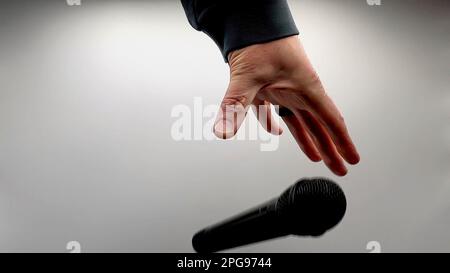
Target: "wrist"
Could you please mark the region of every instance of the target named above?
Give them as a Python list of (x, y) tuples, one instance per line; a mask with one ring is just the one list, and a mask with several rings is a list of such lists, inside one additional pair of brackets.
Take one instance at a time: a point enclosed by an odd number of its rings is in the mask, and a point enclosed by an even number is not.
[(255, 0), (237, 1), (229, 0), (235, 4), (226, 6), (218, 5), (201, 19), (206, 22), (201, 29), (205, 32), (216, 42), (222, 52), (224, 59), (228, 62), (230, 53), (236, 50), (244, 48), (251, 45), (264, 43), (299, 34), (286, 0)]

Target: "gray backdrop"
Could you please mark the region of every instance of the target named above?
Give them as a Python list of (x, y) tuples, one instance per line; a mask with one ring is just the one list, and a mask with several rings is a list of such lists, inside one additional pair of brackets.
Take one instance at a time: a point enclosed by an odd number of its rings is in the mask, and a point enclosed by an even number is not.
[(382, 1), (382, 6), (368, 6), (365, 0), (329, 1), (305, 0), (290, 2), (305, 47), (330, 94), (342, 111), (363, 159), (359, 165), (350, 168), (347, 177), (337, 178), (321, 164), (309, 162), (288, 133), (281, 137), (279, 149), (272, 152), (260, 152), (260, 141), (175, 141), (171, 135), (171, 128), (176, 119), (171, 116), (172, 107), (183, 104), (193, 107), (194, 97), (201, 97), (205, 105), (219, 103), (227, 86), (228, 71), (215, 44), (204, 35), (190, 29), (179, 1), (106, 1), (83, 0), (82, 6), (69, 7), (64, 0), (31, 1), (2, 1), (0, 9), (0, 251), (67, 252), (66, 243), (73, 240), (80, 242), (84, 251), (191, 252), (191, 235), (202, 227), (274, 197), (300, 177), (325, 176), (335, 179), (345, 190), (348, 201), (347, 215), (339, 226), (319, 239), (288, 238), (242, 248), (235, 251), (258, 252), (367, 252), (366, 243), (378, 240), (384, 252), (450, 251), (450, 76), (450, 1)]

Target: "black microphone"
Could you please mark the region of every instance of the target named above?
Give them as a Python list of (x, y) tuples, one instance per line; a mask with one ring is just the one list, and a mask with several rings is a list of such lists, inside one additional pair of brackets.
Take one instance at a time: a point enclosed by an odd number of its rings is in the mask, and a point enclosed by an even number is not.
[(345, 215), (346, 207), (346, 200), (344, 192), (337, 184), (326, 178), (306, 178), (300, 180), (278, 197), (255, 208), (217, 224), (208, 227), (195, 234), (192, 240), (193, 248), (199, 253), (210, 253), (246, 245), (267, 240), (290, 235), (305, 236), (312, 236), (316, 237), (322, 235), (328, 230), (337, 225)]

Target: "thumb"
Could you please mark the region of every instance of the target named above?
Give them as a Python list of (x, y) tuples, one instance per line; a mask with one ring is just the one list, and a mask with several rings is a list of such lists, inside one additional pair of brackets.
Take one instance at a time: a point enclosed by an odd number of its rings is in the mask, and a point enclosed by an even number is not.
[(246, 117), (247, 112), (259, 89), (256, 85), (248, 82), (231, 79), (228, 89), (218, 111), (214, 127), (214, 133), (218, 138), (227, 139), (233, 137), (237, 132)]

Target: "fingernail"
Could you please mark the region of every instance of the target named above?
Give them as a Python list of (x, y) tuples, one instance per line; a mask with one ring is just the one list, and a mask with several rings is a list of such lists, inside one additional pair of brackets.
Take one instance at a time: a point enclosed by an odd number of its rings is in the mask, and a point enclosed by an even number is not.
[(223, 106), (221, 112), (219, 113), (218, 118), (214, 127), (214, 132), (217, 137), (225, 139), (231, 138), (235, 135), (237, 127), (240, 125), (245, 118), (246, 110), (242, 105), (226, 105), (224, 108)]
[(232, 137), (234, 134), (234, 126), (233, 122), (227, 119), (222, 119), (224, 120), (218, 120), (215, 125), (214, 128), (214, 134), (219, 138), (226, 139)]

